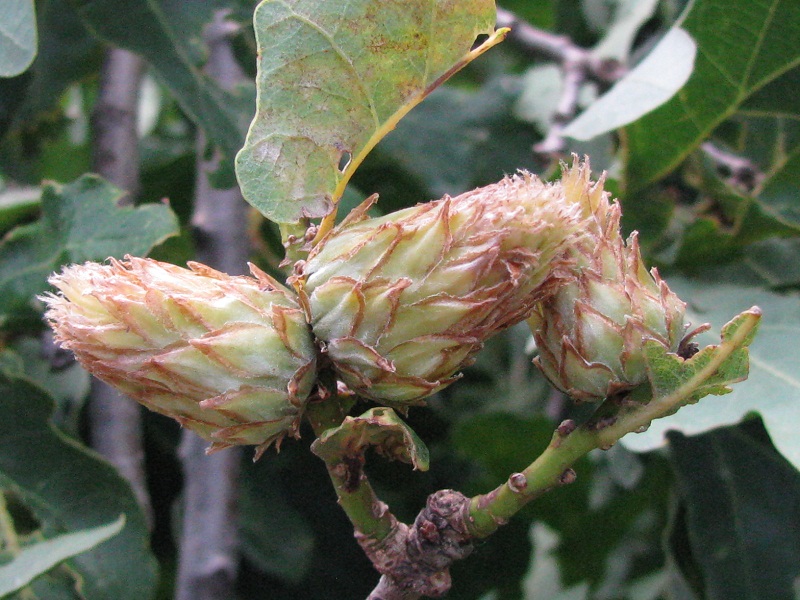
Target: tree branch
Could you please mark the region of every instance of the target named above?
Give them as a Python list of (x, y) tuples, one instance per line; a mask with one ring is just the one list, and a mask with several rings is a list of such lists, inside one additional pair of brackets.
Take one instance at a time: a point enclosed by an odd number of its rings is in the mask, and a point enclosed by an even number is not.
[[(97, 99), (92, 116), (92, 164), (95, 171), (128, 193), (119, 200), (120, 205), (132, 205), (139, 188), (139, 160), (136, 121), (139, 88), (144, 68), (143, 59), (123, 49), (111, 48), (107, 52), (102, 69)], [(129, 482), (150, 526), (153, 518), (145, 475), (140, 406), (101, 381), (93, 378), (89, 405), (90, 435), (92, 447), (113, 464), (124, 478)]]
[(607, 85), (615, 82), (627, 72), (627, 67), (616, 60), (598, 57), (593, 51), (576, 45), (569, 36), (554, 34), (538, 28), (520, 18), (511, 11), (498, 7), (496, 27), (509, 27), (511, 30), (506, 39), (534, 56), (546, 58), (561, 63), (569, 63), (582, 69), (588, 79)]
[[(470, 536), (466, 520), (469, 516), (469, 499), (454, 490), (442, 490), (430, 496), (425, 507), (411, 526), (398, 521), (386, 505), (377, 497), (363, 469), (365, 448), (369, 443), (360, 438), (344, 444), (340, 452), (329, 453), (311, 449), (324, 460), (340, 504), (354, 526), (356, 539), (375, 568), (383, 576), (367, 600), (415, 600), (422, 595), (441, 596), (450, 588), (449, 566), (457, 559), (466, 557), (471, 551)], [(346, 398), (311, 401), (306, 415), (319, 441), (326, 430), (342, 425), (350, 405)]]
[(92, 131), (92, 169), (125, 191), (127, 195), (120, 201), (120, 205), (131, 205), (138, 195), (140, 181), (137, 124), (139, 89), (145, 66), (143, 59), (125, 49), (111, 48), (107, 52), (101, 71), (98, 95), (91, 117)]
[(719, 148), (711, 142), (706, 142), (701, 145), (701, 149), (715, 164), (719, 175), (725, 179), (728, 184), (746, 193), (752, 193), (758, 188), (765, 178), (764, 173), (750, 160), (727, 152)]
[(241, 456), (240, 448), (229, 449), (210, 455), (204, 454), (208, 443), (186, 429), (182, 437), (180, 455), (184, 473), (183, 512), (178, 573), (175, 600), (226, 600), (235, 596), (234, 591), (238, 560), (237, 552), (238, 544), (235, 491), (237, 486)]
[(542, 30), (524, 21), (508, 10), (497, 8), (497, 26), (512, 28), (507, 39), (534, 56), (547, 58), (559, 63), (564, 74), (561, 94), (554, 117), (553, 123), (544, 140), (535, 145), (534, 149), (537, 153), (550, 156), (559, 155), (564, 151), (566, 144), (562, 134), (564, 127), (576, 114), (580, 89), (587, 80), (592, 80), (605, 87), (617, 81), (627, 73), (627, 67), (615, 59), (601, 58), (592, 51), (576, 45), (568, 36), (558, 35)]
[[(226, 600), (235, 596), (234, 590), (238, 561), (238, 528), (236, 514), (236, 495), (242, 450), (233, 448), (210, 455), (204, 454), (207, 443), (190, 431), (184, 430), (180, 452), (184, 475), (184, 509), (176, 593), (176, 600)], [(197, 259), (228, 274), (244, 274), (250, 251), (247, 231), (247, 207), (238, 188), (219, 190), (210, 185), (209, 175), (218, 168), (219, 158), (205, 159), (206, 137), (200, 132), (197, 142), (197, 172), (193, 221), (198, 245)], [(245, 77), (234, 57), (229, 38), (239, 27), (225, 20), (227, 12), (218, 10), (212, 23), (206, 28), (205, 37), (209, 50), (206, 72), (224, 87), (231, 88)]]
[[(377, 497), (363, 469), (365, 461), (363, 449), (350, 449), (335, 458), (323, 458), (340, 505), (355, 528), (355, 535), (377, 540), (383, 540), (393, 532), (398, 525), (398, 521), (389, 510), (388, 506)], [(333, 396), (322, 399), (312, 399), (307, 407), (306, 417), (319, 439), (326, 430), (341, 425), (352, 403), (350, 398)]]
[[(544, 452), (522, 472), (512, 474), (506, 482), (489, 493), (467, 499), (457, 492), (445, 490), (433, 494), (411, 528), (401, 525), (383, 540), (358, 540), (383, 577), (368, 600), (415, 600), (422, 595), (441, 596), (450, 588), (449, 567), (454, 561), (469, 555), (472, 539), (488, 537), (531, 501), (553, 488), (573, 482), (577, 476), (571, 466), (593, 449), (608, 449), (626, 434), (647, 428), (653, 420), (668, 415), (710, 393), (720, 394), (719, 388), (742, 379), (742, 352), (751, 341), (760, 321), (761, 310), (754, 307), (738, 316), (724, 328), (721, 344), (701, 350), (702, 357), (693, 364), (681, 363), (679, 376), (673, 369), (670, 378), (661, 373), (653, 376), (653, 386), (644, 383), (626, 394), (608, 397), (587, 421), (579, 425), (570, 419), (561, 423)], [(673, 355), (675, 360), (691, 360)]]
[(441, 597), (452, 587), (449, 569), (453, 562), (467, 557), (473, 550), (471, 533), (469, 527), (469, 499), (459, 492), (452, 490), (441, 490), (429, 496), (425, 507), (419, 514), (411, 527), (401, 524), (385, 539), (379, 542), (357, 535), (357, 539), (377, 570), (382, 574), (380, 581), (367, 600), (415, 600), (422, 596)]

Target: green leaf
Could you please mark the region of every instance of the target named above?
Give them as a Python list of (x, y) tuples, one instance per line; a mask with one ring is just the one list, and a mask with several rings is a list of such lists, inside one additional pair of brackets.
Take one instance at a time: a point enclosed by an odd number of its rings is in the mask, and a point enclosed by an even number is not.
[(796, 91), (800, 86), (800, 66), (789, 70), (757, 91), (746, 100), (739, 109), (741, 113), (757, 115), (767, 115), (792, 118), (800, 118), (800, 108), (793, 100)]
[(340, 426), (326, 430), (312, 445), (311, 450), (327, 463), (353, 452), (360, 452), (372, 445), (377, 451), (391, 460), (399, 460), (413, 465), (414, 469), (426, 471), (429, 465), (429, 453), (424, 443), (416, 434), (392, 409), (384, 407), (376, 407), (357, 417), (346, 417)]
[(11, 77), (19, 74), (26, 70), (35, 57), (37, 48), (37, 34), (34, 4), (33, 0), (5, 0), (0, 6), (0, 77)]
[(564, 129), (563, 135), (580, 140), (587, 140), (629, 124), (660, 106), (673, 97), (689, 78), (693, 69), (697, 47), (688, 33), (680, 28), (673, 28), (666, 34), (645, 59), (613, 86), (609, 91), (594, 102)]
[(42, 215), (39, 221), (13, 229), (0, 243), (0, 323), (7, 324), (18, 319), (35, 318), (38, 312), (34, 303), (35, 296), (47, 289), (46, 280), (49, 274), (64, 264), (106, 259), (111, 256), (120, 258), (126, 254), (145, 255), (152, 247), (178, 232), (177, 219), (168, 206), (152, 204), (135, 207), (117, 207), (115, 202), (121, 195), (121, 191), (99, 177), (86, 175), (68, 185), (45, 184), (42, 195)]
[(190, 118), (199, 125), (231, 161), (242, 144), (246, 121), (252, 113), (252, 95), (244, 90), (229, 93), (201, 71), (197, 64), (201, 59), (203, 16), (210, 22), (212, 10), (218, 6), (213, 2), (174, 3), (155, 0), (76, 0), (77, 11), (89, 27), (102, 39), (141, 55), (153, 66), (163, 84), (167, 87)]
[(685, 505), (688, 536), (693, 558), (699, 568), (704, 589), (703, 597), (712, 600), (794, 600), (793, 583), (800, 570), (800, 530), (792, 525), (800, 520), (800, 474), (778, 454), (741, 430), (724, 429), (694, 438), (688, 438), (676, 433), (669, 436), (672, 461), (680, 495)]
[(248, 461), (242, 467), (238, 505), (240, 542), (242, 554), (261, 571), (296, 585), (306, 576), (311, 565), (315, 542), (315, 537), (307, 520), (288, 499), (286, 491), (280, 483), (280, 472), (267, 459), (256, 462)]
[[(763, 314), (759, 332), (749, 349), (750, 372), (747, 380), (735, 386), (731, 393), (720, 399), (707, 399), (694, 405), (684, 407), (676, 414), (653, 422), (647, 432), (627, 436), (622, 439), (624, 445), (635, 451), (647, 451), (663, 445), (665, 432), (675, 430), (690, 435), (700, 433), (717, 427), (736, 423), (751, 413), (758, 413), (778, 450), (796, 466), (800, 467), (800, 439), (797, 435), (796, 423), (800, 422), (800, 381), (797, 376), (797, 366), (800, 362), (800, 349), (796, 341), (800, 328), (800, 298), (796, 295), (780, 295), (760, 289), (720, 284), (702, 280), (689, 280), (675, 277), (669, 279), (670, 287), (681, 297), (689, 302), (688, 319), (695, 325), (709, 321), (713, 328), (719, 327), (729, 315), (747, 305), (759, 305)], [(697, 341), (701, 345), (713, 339), (713, 335), (706, 333), (698, 336)]]
[(51, 420), (65, 434), (78, 436), (84, 422), (83, 408), (90, 391), (91, 376), (74, 358), (71, 352), (45, 342), (41, 336), (19, 335), (0, 353), (2, 360), (1, 370), (10, 377), (17, 379), (23, 379), (39, 387), (48, 394), (55, 403), (55, 407)]
[(39, 208), (41, 192), (41, 189), (33, 187), (22, 187), (24, 188), (7, 189), (0, 192), (0, 235), (5, 234), (8, 230), (22, 221), (35, 215)]
[[(757, 182), (753, 193), (755, 197), (753, 202), (758, 212), (764, 217), (775, 222), (776, 227), (800, 229), (800, 204), (797, 192), (800, 181), (800, 119), (766, 115), (745, 115), (725, 123), (730, 130), (735, 122), (735, 134), (730, 142), (734, 152), (750, 159), (762, 173), (763, 179)], [(743, 220), (746, 227), (752, 230), (750, 214)]]
[(553, 426), (549, 420), (542, 418), (525, 418), (511, 414), (499, 413), (478, 414), (462, 421), (455, 427), (452, 436), (452, 444), (461, 454), (480, 465), (486, 472), (485, 487), (496, 486), (507, 480), (510, 474), (521, 470), (546, 448), (552, 438)]
[[(709, 265), (731, 262), (741, 256), (743, 250), (750, 244), (774, 237), (795, 237), (800, 235), (800, 211), (792, 210), (791, 201), (783, 202), (784, 206), (779, 206), (780, 202), (765, 202), (763, 198), (754, 196), (733, 188), (721, 181), (710, 161), (705, 161), (699, 166), (701, 181), (698, 185), (700, 193), (707, 202), (699, 205), (699, 214), (688, 224), (683, 232), (672, 264), (686, 272), (694, 273)], [(793, 193), (787, 190), (787, 195)]]
[(672, 395), (682, 397), (684, 404), (693, 404), (709, 394), (722, 395), (732, 392), (731, 384), (747, 379), (749, 367), (747, 347), (752, 341), (757, 329), (757, 324), (761, 317), (761, 311), (755, 307), (738, 315), (722, 328), (720, 344), (707, 346), (688, 359), (684, 359), (673, 353), (667, 352), (663, 345), (655, 340), (646, 340), (644, 344), (644, 354), (648, 376), (654, 398), (659, 398)]
[[(52, 121), (54, 111), (60, 111), (58, 104), (68, 86), (91, 77), (99, 68), (102, 61), (102, 49), (96, 38), (87, 31), (69, 0), (40, 0), (35, 3), (39, 25), (39, 48), (35, 61), (25, 75), (8, 82), (16, 85), (9, 88), (0, 86), (0, 100), (8, 107), (12, 107), (9, 127), (16, 130), (29, 131), (33, 124), (38, 124), (43, 120)], [(19, 148), (20, 153), (25, 154), (24, 148)]]
[(667, 174), (709, 135), (716, 126), (731, 115), (753, 94), (784, 73), (800, 64), (800, 4), (793, 0), (769, 0), (755, 4), (749, 0), (695, 0), (680, 25), (693, 37), (699, 48), (694, 72), (682, 90), (667, 103), (626, 128), (627, 177), (629, 190), (635, 191)]
[[(436, 90), (420, 105), (400, 121), (396, 129), (383, 140), (369, 160), (378, 157), (380, 164), (373, 169), (386, 171), (390, 168), (401, 169), (423, 183), (433, 199), (448, 194), (455, 195), (495, 181), (525, 165), (532, 169), (531, 144), (536, 138), (536, 131), (509, 115), (520, 84), (514, 77), (501, 77), (487, 82), (475, 92), (444, 86)], [(382, 195), (378, 204), (401, 208), (394, 205), (396, 195)], [(362, 166), (370, 180), (374, 181), (376, 177), (370, 177), (369, 161)], [(418, 196), (412, 200), (412, 204), (424, 199)]]
[(0, 394), (3, 416), (0, 420), (0, 487), (11, 490), (21, 499), (42, 525), (42, 533), (47, 536), (59, 533), (70, 533), (106, 524), (124, 514), (127, 524), (119, 534), (101, 546), (76, 556), (67, 562), (80, 579), (81, 593), (88, 600), (140, 600), (151, 597), (155, 586), (155, 561), (149, 550), (149, 536), (144, 518), (127, 483), (119, 476), (115, 469), (74, 441), (63, 436), (48, 422), (53, 406), (52, 401), (41, 389), (23, 380), (12, 379), (0, 374)]
[(768, 178), (764, 181), (760, 189), (759, 200), (760, 205), (777, 219), (788, 223), (795, 228), (800, 228), (800, 201), (798, 201), (798, 188), (800, 184), (800, 143), (792, 149), (791, 154), (784, 155), (781, 165), (768, 174)]
[(750, 285), (758, 285), (777, 288), (800, 287), (800, 262), (796, 261), (800, 253), (800, 239), (785, 240), (781, 239), (771, 239), (753, 245), (747, 249), (741, 262), (731, 266), (716, 280), (735, 282), (734, 276), (750, 276)]
[(507, 0), (501, 4), (507, 10), (511, 11), (520, 18), (538, 27), (545, 29), (552, 29), (555, 27), (556, 15), (556, 6), (559, 0), (548, 0), (541, 2), (530, 2), (530, 0)]
[(123, 514), (114, 522), (104, 525), (54, 537), (26, 547), (10, 562), (0, 566), (0, 597), (18, 590), (29, 584), (33, 579), (46, 572), (61, 562), (76, 555), (91, 549), (119, 533), (125, 525), (125, 515)]
[(469, 51), (478, 34), (492, 34), (496, 10), (492, 0), (472, 0), (455, 3), (443, 0), (358, 0), (344, 4), (330, 0), (265, 0), (256, 9), (254, 22), (259, 52), (256, 114), (235, 165), (244, 197), (267, 217), (279, 223), (296, 223), (303, 217), (321, 217), (327, 215), (340, 198), (351, 175), (378, 141), (394, 128), (399, 120), (445, 79), (502, 38), (497, 33), (474, 51)]

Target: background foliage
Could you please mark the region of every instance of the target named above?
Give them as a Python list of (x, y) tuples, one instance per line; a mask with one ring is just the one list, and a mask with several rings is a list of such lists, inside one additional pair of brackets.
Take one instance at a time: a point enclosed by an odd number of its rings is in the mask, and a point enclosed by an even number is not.
[[(708, 398), (604, 453), (592, 454), (579, 465), (577, 483), (543, 497), (454, 568), (451, 598), (464, 599), (793, 599), (800, 588), (800, 523), (799, 348), (795, 338), (800, 320), (800, 112), (800, 4), (793, 0), (508, 0), (500, 5), (536, 27), (562, 34), (597, 58), (639, 65), (671, 28), (681, 27), (696, 44), (695, 64), (686, 83), (659, 63), (615, 84), (648, 100), (647, 81), (680, 91), (657, 109), (639, 118), (634, 102), (628, 120), (588, 111), (596, 131), (614, 129), (585, 141), (565, 137), (561, 153), (588, 153), (622, 203), (626, 229), (638, 229), (648, 259), (688, 303), (695, 322), (711, 321), (715, 332), (732, 315), (758, 303), (765, 313), (760, 336), (753, 345), (751, 379), (726, 396)], [(255, 110), (252, 84), (224, 88), (203, 70), (209, 54), (201, 33), (219, 8), (241, 26), (231, 40), (236, 59), (251, 81), (255, 75), (254, 4), (240, 0), (38, 1), (32, 27), (33, 2), (14, 0), (0, 6), (0, 137), (0, 489), (2, 493), (2, 563), (47, 540), (71, 559), (35, 580), (18, 598), (171, 598), (174, 585), (181, 493), (177, 426), (155, 414), (145, 414), (146, 465), (155, 518), (152, 536), (126, 481), (86, 446), (87, 374), (47, 343), (35, 295), (45, 290), (47, 273), (69, 262), (145, 253), (183, 265), (203, 248), (190, 223), (195, 192), (198, 130), (221, 152), (214, 183), (226, 187), (233, 183), (233, 159)], [(492, 182), (521, 167), (551, 178), (558, 162), (532, 148), (552, 134), (564, 83), (564, 66), (513, 38), (494, 48), (415, 108), (368, 156), (350, 181), (343, 206), (378, 191), (383, 212)], [(529, 334), (517, 327), (491, 341), (459, 382), (409, 414), (409, 423), (430, 448), (430, 471), (414, 473), (405, 465), (371, 459), (368, 469), (379, 494), (405, 520), (413, 518), (430, 492), (448, 486), (470, 494), (485, 492), (524, 466), (547, 444), (554, 424), (572, 411), (530, 365)], [(321, 461), (308, 451), (309, 432), (256, 463), (244, 459), (239, 486), (240, 563), (236, 594), (243, 600), (268, 597), (309, 599), (365, 597), (377, 579), (336, 502)], [(91, 122), (105, 45), (125, 47), (148, 60), (139, 106), (140, 188), (138, 207), (116, 208), (121, 191), (91, 175)], [(279, 276), (279, 231), (254, 213), (249, 220), (254, 262)], [(127, 515), (123, 532), (91, 550), (59, 535), (84, 532), (81, 544), (100, 544), (99, 529), (122, 515)], [(589, 78), (580, 85), (579, 106), (589, 110), (609, 85)]]

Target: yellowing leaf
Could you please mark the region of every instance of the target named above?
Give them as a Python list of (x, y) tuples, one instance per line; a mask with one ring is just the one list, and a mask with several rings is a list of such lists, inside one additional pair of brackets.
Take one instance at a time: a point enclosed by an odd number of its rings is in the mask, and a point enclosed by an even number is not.
[[(322, 217), (330, 213), (344, 191), (347, 181), (369, 151), (392, 129), (400, 119), (438, 85), (485, 50), (500, 41), (504, 32), (494, 32), (495, 8), (492, 0), (357, 0), (345, 3), (328, 0), (266, 0), (257, 7), (254, 20), (259, 52), (256, 113), (245, 143), (236, 160), (237, 175), (245, 198), (269, 218), (280, 223), (296, 223), (303, 217)], [(478, 34), (491, 34), (490, 38), (474, 50), (470, 50)]]

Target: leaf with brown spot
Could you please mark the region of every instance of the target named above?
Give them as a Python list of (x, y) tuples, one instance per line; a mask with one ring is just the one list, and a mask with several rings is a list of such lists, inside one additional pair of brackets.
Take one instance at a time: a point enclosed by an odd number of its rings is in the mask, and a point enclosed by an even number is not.
[[(254, 21), (258, 45), (257, 109), (245, 143), (236, 160), (237, 175), (245, 198), (268, 218), (280, 223), (294, 223), (305, 217), (323, 217), (333, 210), (354, 171), (377, 142), (393, 129), (399, 120), (444, 80), (502, 39), (504, 32), (494, 32), (495, 8), (493, 0), (357, 0), (345, 3), (328, 0), (265, 0), (256, 9)], [(469, 49), (481, 33), (491, 37), (473, 51)]]

